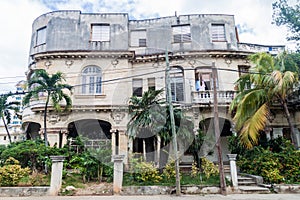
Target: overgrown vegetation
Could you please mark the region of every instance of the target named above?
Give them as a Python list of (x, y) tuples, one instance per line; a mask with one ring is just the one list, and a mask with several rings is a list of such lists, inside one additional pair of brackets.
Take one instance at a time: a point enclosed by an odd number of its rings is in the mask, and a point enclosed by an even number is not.
[(21, 179), (29, 176), (30, 170), (28, 167), (24, 168), (23, 169), (19, 163), (19, 161), (11, 157), (10, 157), (5, 161), (4, 166), (0, 167), (0, 186), (17, 186)]
[[(165, 166), (161, 173), (157, 169), (152, 162), (147, 162), (140, 158), (131, 158), (130, 161), (130, 171), (124, 174), (124, 180), (123, 185), (127, 186), (131, 185), (140, 186), (155, 185), (170, 186), (174, 186), (176, 179), (175, 166), (175, 162), (171, 160)], [(192, 173), (180, 173), (180, 180), (182, 185), (219, 185), (219, 177), (218, 170), (217, 166), (205, 158), (201, 158), (201, 162), (204, 164), (199, 169), (195, 163), (193, 164), (192, 169)]]
[(300, 151), (295, 149), (291, 142), (281, 137), (260, 144), (256, 146), (249, 150), (244, 148), (240, 143), (238, 138), (233, 136), (230, 140), (230, 146), (232, 153), (238, 153), (238, 159), (237, 164), (240, 168), (241, 172), (262, 176), (264, 178), (264, 182), (269, 183), (300, 183)]
[[(14, 186), (15, 185), (49, 185), (49, 173), (45, 175), (44, 168), (45, 164), (51, 167), (51, 161), (50, 156), (55, 155), (62, 155), (66, 157), (64, 164), (63, 179), (69, 180), (74, 176), (75, 177), (81, 176), (82, 183), (85, 183), (89, 181), (99, 181), (97, 182), (106, 181), (111, 182), (113, 177), (113, 170), (111, 160), (111, 150), (106, 148), (102, 149), (86, 149), (81, 141), (83, 138), (77, 138), (77, 146), (76, 150), (69, 148), (69, 144), (62, 148), (60, 148), (45, 146), (45, 143), (41, 140), (30, 140), (13, 143), (7, 146), (1, 146), (0, 151), (0, 179), (1, 184)], [(8, 184), (3, 180), (8, 178), (12, 172), (11, 176), (20, 177)], [(7, 162), (11, 162), (14, 161), (15, 165), (7, 165)], [(30, 174), (23, 173), (25, 168)], [(75, 183), (71, 181), (72, 185)]]

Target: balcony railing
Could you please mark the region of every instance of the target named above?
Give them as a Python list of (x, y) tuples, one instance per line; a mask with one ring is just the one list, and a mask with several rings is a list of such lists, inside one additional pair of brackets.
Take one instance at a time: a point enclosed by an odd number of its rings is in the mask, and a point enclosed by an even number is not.
[[(206, 104), (213, 103), (214, 100), (213, 95), (213, 90), (208, 90), (204, 91), (196, 91), (192, 92), (192, 99), (193, 103)], [(218, 90), (217, 92), (217, 96), (218, 104), (226, 104), (231, 103), (235, 96), (236, 92), (235, 91), (231, 91), (225, 90), (227, 91)]]

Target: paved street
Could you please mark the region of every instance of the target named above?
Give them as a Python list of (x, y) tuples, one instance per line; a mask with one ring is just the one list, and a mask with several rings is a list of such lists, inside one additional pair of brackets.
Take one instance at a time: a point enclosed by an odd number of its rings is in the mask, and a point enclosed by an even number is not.
[(163, 196), (57, 196), (53, 197), (49, 196), (45, 197), (46, 196), (36, 197), (0, 197), (0, 200), (55, 200), (110, 200), (177, 200), (221, 200), (219, 199), (226, 200), (300, 200), (300, 194), (235, 194), (233, 195), (229, 195), (225, 196), (219, 195), (207, 195), (203, 196), (197, 195), (184, 195), (179, 197), (167, 195)]

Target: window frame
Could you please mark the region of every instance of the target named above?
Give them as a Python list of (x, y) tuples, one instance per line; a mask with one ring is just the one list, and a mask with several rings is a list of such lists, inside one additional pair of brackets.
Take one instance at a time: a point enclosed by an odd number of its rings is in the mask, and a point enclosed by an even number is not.
[(184, 24), (180, 25), (173, 25), (172, 28), (172, 37), (173, 43), (188, 43), (192, 41), (191, 33), (191, 29), (190, 24)]
[(142, 97), (143, 91), (143, 79), (141, 78), (133, 78), (132, 81), (132, 96)]
[(132, 30), (130, 33), (130, 46), (133, 47), (147, 47), (147, 33), (145, 29), (142, 29), (138, 30)]
[(47, 31), (47, 27), (45, 26), (43, 27), (42, 27), (38, 29), (37, 29), (36, 33), (35, 46), (39, 46), (45, 44), (46, 44)]
[(226, 38), (225, 24), (219, 23), (212, 23), (211, 26), (211, 36), (212, 42), (225, 42), (227, 41)]
[(85, 67), (84, 67), (81, 72), (81, 94), (84, 95), (98, 95), (103, 94), (102, 87), (102, 79), (103, 75), (102, 74), (102, 70), (99, 66), (93, 65), (89, 65)]
[(250, 69), (250, 66), (248, 65), (238, 65), (238, 67), (239, 77), (240, 77), (245, 74), (248, 74)]
[[(90, 41), (93, 42), (109, 42), (111, 38), (110, 28), (110, 24), (104, 23), (93, 23), (92, 25), (91, 23), (91, 28)], [(98, 31), (96, 28), (96, 27), (100, 29)]]
[[(184, 77), (184, 73), (182, 68), (178, 66), (172, 66), (170, 70), (170, 78), (172, 98), (172, 102), (183, 102), (185, 99), (185, 94)], [(180, 93), (180, 87), (182, 87), (182, 91)]]
[(155, 77), (152, 77), (147, 79), (148, 83), (148, 90), (156, 90)]

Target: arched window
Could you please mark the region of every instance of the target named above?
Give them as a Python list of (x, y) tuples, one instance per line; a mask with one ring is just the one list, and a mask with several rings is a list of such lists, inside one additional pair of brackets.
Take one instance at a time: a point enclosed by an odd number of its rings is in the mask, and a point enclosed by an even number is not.
[(179, 67), (172, 67), (170, 71), (171, 89), (172, 97), (172, 101), (184, 101), (184, 81), (183, 70)]
[(82, 94), (101, 94), (102, 92), (102, 71), (100, 67), (94, 66), (86, 66), (82, 71)]

